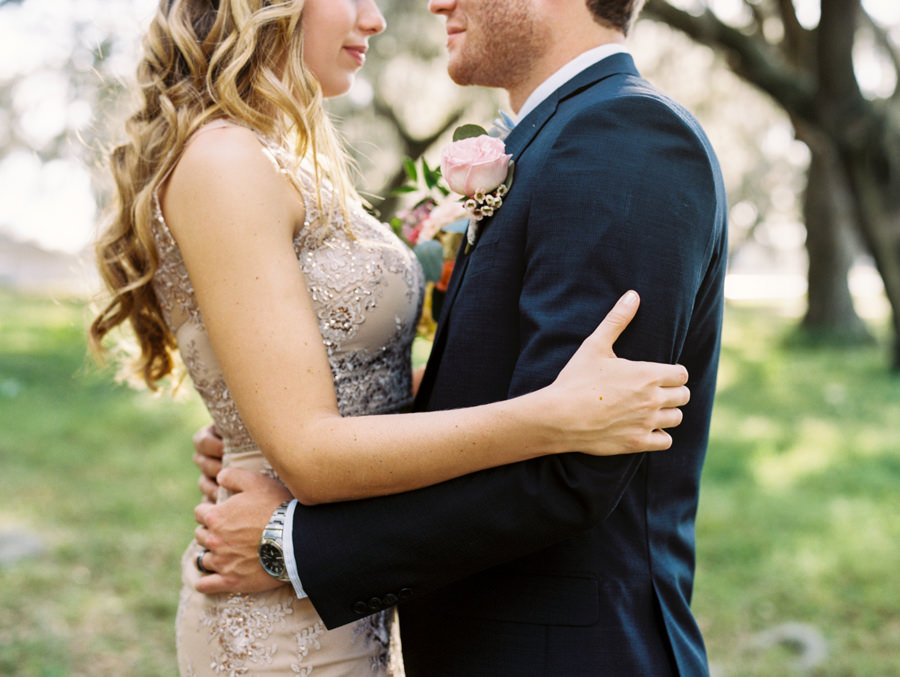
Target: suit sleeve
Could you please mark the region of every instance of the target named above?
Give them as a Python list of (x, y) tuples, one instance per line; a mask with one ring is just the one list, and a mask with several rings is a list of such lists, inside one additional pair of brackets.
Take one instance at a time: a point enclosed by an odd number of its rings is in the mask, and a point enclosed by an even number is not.
[[(510, 398), (548, 385), (625, 290), (634, 289), (642, 296), (639, 314), (615, 345), (617, 355), (633, 360), (678, 363), (694, 310), (695, 299), (710, 264), (716, 239), (716, 189), (712, 159), (692, 127), (693, 121), (676, 114), (668, 105), (648, 97), (621, 98), (600, 107), (583, 110), (558, 137), (547, 164), (555, 169), (544, 174), (540, 200), (533, 200), (528, 222), (525, 271), (519, 305), (521, 348), (509, 392)], [(591, 479), (589, 520), (601, 518), (613, 509), (629, 477), (644, 456), (591, 457), (573, 454), (555, 458), (567, 472)]]
[[(641, 97), (584, 110), (566, 124), (542, 162), (554, 168), (539, 186), (512, 186), (534, 190), (525, 246), (527, 262), (520, 301), (521, 349), (509, 390), (511, 396), (531, 391), (551, 382), (571, 355), (624, 291), (633, 287), (643, 296), (639, 318), (617, 345), (617, 353), (628, 358), (671, 362), (678, 358), (691, 315), (693, 302), (710, 257), (716, 196), (710, 157), (690, 126), (661, 102)], [(642, 454), (601, 459), (573, 452), (492, 469), (412, 492), (367, 500), (297, 509), (292, 540), (303, 585), (328, 628), (344, 624), (404, 598), (424, 594), (476, 572), (565, 540), (604, 519), (613, 509), (642, 460)]]

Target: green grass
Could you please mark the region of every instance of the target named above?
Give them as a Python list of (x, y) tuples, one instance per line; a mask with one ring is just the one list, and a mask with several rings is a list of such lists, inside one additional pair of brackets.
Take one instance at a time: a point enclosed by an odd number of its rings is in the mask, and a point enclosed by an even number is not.
[[(900, 406), (900, 379), (887, 373), (885, 348), (808, 350), (786, 343), (791, 321), (761, 310), (729, 308), (720, 387), (698, 521), (698, 571), (694, 606), (718, 674), (736, 677), (811, 675), (818, 677), (893, 677), (900, 673), (900, 587), (893, 584), (900, 566)], [(194, 528), (191, 511), (197, 497), (189, 436), (207, 417), (194, 397), (176, 401), (116, 385), (110, 373), (98, 370), (85, 358), (82, 304), (0, 293), (0, 530), (30, 528), (48, 544), (43, 556), (0, 570), (0, 675), (43, 676), (174, 675), (173, 624), (177, 601), (179, 557)], [(797, 652), (790, 646), (760, 647), (759, 634), (786, 621), (817, 627), (829, 643), (829, 657), (810, 673), (793, 667)]]
[(698, 568), (694, 607), (705, 634), (711, 659), (733, 677), (765, 677), (809, 674), (794, 667), (797, 651), (783, 645), (767, 649), (758, 646), (758, 634), (781, 623), (798, 622), (817, 627), (829, 644), (829, 656), (811, 675), (883, 677), (900, 675), (900, 587), (894, 584), (900, 565), (900, 378), (885, 371), (888, 361), (885, 348), (823, 348), (813, 350), (791, 347), (792, 322), (755, 310), (730, 308), (727, 316), (720, 382), (698, 518)]
[(111, 372), (100, 372), (85, 356), (83, 304), (17, 296), (0, 292), (0, 509), (0, 530), (29, 529), (40, 535), (47, 547), (43, 556), (0, 571), (0, 675), (43, 676), (68, 675), (171, 675), (176, 672), (173, 653), (173, 621), (179, 584), (178, 559), (191, 534), (196, 474), (191, 463), (190, 431), (206, 420), (201, 406), (194, 400), (178, 402), (115, 384)]

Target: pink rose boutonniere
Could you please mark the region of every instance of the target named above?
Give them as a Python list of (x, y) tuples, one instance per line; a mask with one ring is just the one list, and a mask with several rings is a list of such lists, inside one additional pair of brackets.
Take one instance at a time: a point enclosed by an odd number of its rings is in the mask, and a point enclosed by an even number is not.
[(443, 150), (441, 161), (441, 173), (451, 190), (465, 197), (462, 204), (471, 217), (467, 231), (467, 250), (476, 244), (478, 235), (479, 223), (483, 218), (492, 216), (500, 206), (512, 183), (514, 164), (510, 155), (506, 154), (504, 141), (488, 135), (484, 129), (475, 125), (466, 125), (456, 130), (454, 141)]

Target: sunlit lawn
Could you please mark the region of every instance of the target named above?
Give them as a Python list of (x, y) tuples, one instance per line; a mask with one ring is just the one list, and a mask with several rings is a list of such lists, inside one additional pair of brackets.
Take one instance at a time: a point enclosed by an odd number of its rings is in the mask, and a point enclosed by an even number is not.
[[(771, 313), (731, 308), (728, 316), (720, 390), (698, 524), (699, 558), (695, 608), (719, 675), (765, 677), (794, 675), (886, 677), (900, 675), (900, 587), (895, 584), (900, 565), (900, 379), (886, 374), (885, 348), (810, 351), (785, 348), (781, 340), (791, 324)], [(196, 474), (190, 462), (190, 433), (207, 418), (194, 398), (176, 402), (114, 385), (110, 373), (100, 373), (84, 358), (81, 305), (0, 294), (0, 530), (30, 529), (47, 543), (44, 555), (0, 570), (0, 675), (174, 675), (172, 630), (178, 590), (178, 558), (192, 531)], [(828, 643), (829, 657), (809, 674), (793, 666), (798, 653), (790, 644), (766, 647), (759, 641), (762, 633), (789, 621), (817, 628)]]
[(699, 559), (695, 607), (706, 636), (712, 659), (731, 675), (760, 676), (807, 674), (791, 669), (798, 654), (789, 646), (761, 649), (759, 633), (784, 623), (799, 622), (820, 629), (829, 645), (829, 657), (812, 675), (871, 676), (900, 675), (900, 586), (896, 585), (900, 556), (900, 378), (886, 373), (886, 348), (805, 351), (783, 347), (790, 325), (768, 314), (731, 308), (726, 319), (725, 348), (708, 462), (705, 471), (698, 528)]
[(114, 385), (109, 373), (101, 374), (85, 359), (81, 307), (0, 295), (0, 497), (0, 528), (28, 528), (48, 544), (44, 556), (0, 571), (0, 675), (174, 675), (172, 625), (177, 602), (179, 554), (190, 537), (196, 476), (192, 469), (189, 432), (205, 419), (197, 403), (174, 402)]

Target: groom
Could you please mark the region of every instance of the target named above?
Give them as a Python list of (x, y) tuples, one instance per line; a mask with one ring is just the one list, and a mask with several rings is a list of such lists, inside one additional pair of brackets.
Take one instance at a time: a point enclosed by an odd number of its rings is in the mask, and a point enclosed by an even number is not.
[[(702, 637), (689, 608), (694, 566), (694, 522), (714, 389), (722, 313), (726, 247), (726, 205), (721, 175), (710, 144), (690, 114), (641, 80), (622, 44), (642, 0), (430, 0), (430, 11), (446, 18), (449, 73), (456, 82), (504, 88), (519, 119), (505, 144), (517, 162), (514, 182), (499, 211), (483, 223), (476, 246), (458, 260), (417, 404), (420, 409), (453, 409), (512, 397), (547, 385), (624, 290), (634, 287), (642, 297), (641, 312), (615, 347), (619, 357), (684, 364), (689, 370), (692, 398), (669, 452), (601, 458), (572, 453), (496, 468), (407, 494), (295, 509), (290, 539), (302, 585), (328, 627), (340, 625), (399, 602), (404, 659), (408, 677), (597, 676), (698, 677), (709, 674)], [(276, 498), (262, 478), (222, 505), (198, 508), (198, 517), (222, 543), (238, 530), (260, 533)], [(262, 572), (231, 581), (231, 589), (250, 591)], [(248, 571), (258, 567), (251, 546), (243, 554)]]

